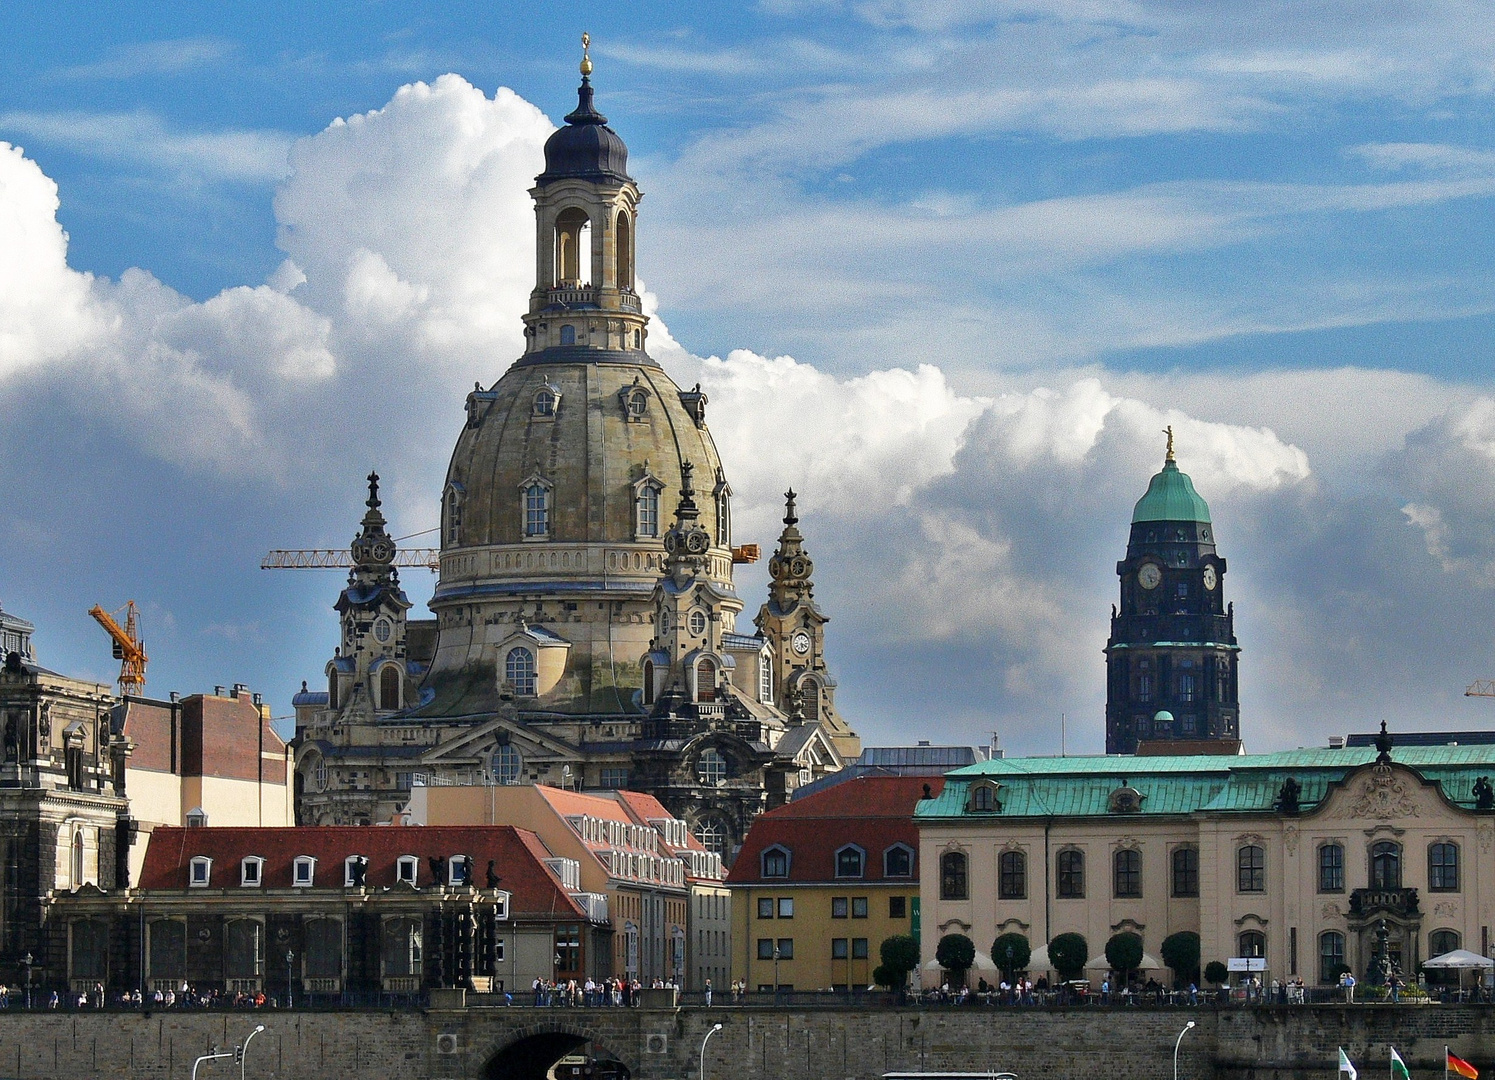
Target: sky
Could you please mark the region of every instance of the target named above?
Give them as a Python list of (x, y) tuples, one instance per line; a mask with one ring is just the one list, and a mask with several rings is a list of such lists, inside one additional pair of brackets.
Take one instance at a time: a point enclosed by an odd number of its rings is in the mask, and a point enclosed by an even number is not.
[[(1132, 505), (1162, 461), (1164, 426), (1177, 430), (1179, 462), (1211, 505), (1241, 646), (1241, 728), (1249, 750), (1277, 750), (1369, 728), (1465, 730), (1495, 727), (1495, 703), (1462, 692), (1495, 672), (1495, 218), (1495, 14), (1486, 3), (1085, 0), (756, 0), (735, 4), (475, 3), (139, 4), (7, 3), (0, 19), (0, 604), (33, 622), (43, 665), (108, 682), (118, 670), (87, 608), (141, 605), (153, 695), (247, 682), (282, 716), (302, 679), (317, 681), (336, 641), (337, 573), (259, 571), (266, 549), (345, 545), (356, 531), (368, 470), (379, 469), (395, 536), (431, 529), (467, 388), (495, 381), (522, 349), (520, 318), (533, 277), (532, 185), (546, 136), (574, 104), (580, 32), (591, 31), (598, 105), (627, 142), (643, 200), (637, 250), (656, 354), (679, 384), (699, 382), (735, 494), (736, 540), (773, 544), (785, 487), (797, 489), (842, 710), (871, 745), (926, 739), (1047, 752), (1103, 749), (1104, 647)], [(738, 581), (751, 612), (766, 594), (761, 564)], [(413, 569), (402, 578), (419, 612), (435, 581)]]

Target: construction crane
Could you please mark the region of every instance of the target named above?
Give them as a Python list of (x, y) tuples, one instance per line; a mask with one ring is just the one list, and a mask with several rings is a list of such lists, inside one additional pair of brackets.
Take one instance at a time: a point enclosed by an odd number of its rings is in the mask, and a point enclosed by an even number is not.
[[(272, 549), (261, 561), (260, 568), (265, 570), (278, 569), (329, 569), (348, 568), (354, 565), (350, 550), (345, 549)], [(439, 571), (439, 548), (412, 548), (397, 550), (393, 563), (396, 567), (424, 567), (433, 572)]]
[(113, 616), (96, 604), (88, 613), (102, 626), (112, 639), (114, 658), (122, 661), (118, 683), (121, 696), (130, 695), (141, 696), (144, 687), (146, 667), (148, 659), (143, 642), (139, 634), (139, 614), (135, 602), (131, 599), (122, 610), (126, 612), (125, 624), (122, 628)]
[(1464, 697), (1490, 697), (1495, 698), (1495, 680), (1477, 680), (1466, 688)]

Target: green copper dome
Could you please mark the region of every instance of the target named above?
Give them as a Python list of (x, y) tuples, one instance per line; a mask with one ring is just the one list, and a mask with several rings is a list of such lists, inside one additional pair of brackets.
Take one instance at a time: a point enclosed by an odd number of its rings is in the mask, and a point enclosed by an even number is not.
[(1211, 521), (1207, 503), (1197, 493), (1189, 476), (1180, 471), (1170, 454), (1161, 471), (1152, 477), (1146, 494), (1136, 503), (1132, 523), (1158, 521), (1207, 523)]

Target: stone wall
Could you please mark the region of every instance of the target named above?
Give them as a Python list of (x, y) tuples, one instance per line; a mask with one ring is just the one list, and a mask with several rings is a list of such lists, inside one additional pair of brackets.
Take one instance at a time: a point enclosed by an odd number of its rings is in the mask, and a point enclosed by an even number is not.
[[(194, 1058), (214, 1045), (230, 1047), (262, 1022), (266, 1027), (249, 1048), (246, 1077), (302, 1080), (352, 1076), (367, 1080), (483, 1078), (531, 1080), (532, 1061), (549, 1049), (577, 1047), (622, 1062), (637, 1080), (697, 1080), (700, 1042), (716, 1022), (724, 1027), (708, 1044), (705, 1075), (712, 1080), (873, 1080), (890, 1071), (1012, 1071), (1022, 1078), (1157, 1080), (1171, 1076), (1173, 1043), (1189, 1018), (1199, 1024), (1184, 1040), (1178, 1066), (1181, 1080), (1333, 1080), (1340, 1045), (1368, 1078), (1387, 1068), (1387, 1047), (1394, 1043), (1418, 1077), (1439, 1074), (1444, 1044), (1485, 1071), (1495, 1065), (1495, 1010), (1478, 1007), (1356, 1007), (1274, 1008), (1226, 1011), (1140, 1008), (1108, 1010), (883, 1009), (539, 1010), (533, 1008), (283, 1013), (0, 1013), (0, 1078), (108, 1077), (188, 1080)], [(233, 1074), (230, 1062), (203, 1065), (202, 1080)]]

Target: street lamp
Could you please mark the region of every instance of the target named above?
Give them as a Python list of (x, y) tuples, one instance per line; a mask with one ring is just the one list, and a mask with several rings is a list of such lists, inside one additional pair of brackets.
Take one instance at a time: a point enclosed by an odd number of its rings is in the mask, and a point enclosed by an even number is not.
[(774, 991), (775, 999), (777, 1002), (779, 995), (780, 980), (779, 973), (780, 949), (776, 939), (773, 949), (774, 977)]
[(704, 1057), (706, 1046), (712, 1036), (723, 1029), (723, 1024), (717, 1022), (707, 1033), (703, 1039), (700, 1052), (700, 1070), (698, 1076), (699, 1080), (705, 1080)]
[(26, 1009), (32, 1008), (32, 975), (33, 955), (28, 951), (23, 958), (22, 963), (26, 971)]
[(292, 1008), (294, 999), (293, 990), (293, 972), (292, 968), (294, 956), (293, 951), (288, 949), (285, 958), (287, 966), (287, 1008)]
[(247, 1051), (251, 1040), (258, 1034), (265, 1030), (265, 1026), (261, 1024), (256, 1026), (254, 1030), (247, 1036), (242, 1045), (235, 1049), (241, 1068), (241, 1080), (244, 1080), (247, 1058)]
[(1197, 1025), (1191, 1019), (1180, 1033), (1176, 1041), (1173, 1058), (1173, 1072), (1174, 1080), (1178, 1080), (1178, 1057), (1179, 1049), (1182, 1039), (1189, 1031)]

